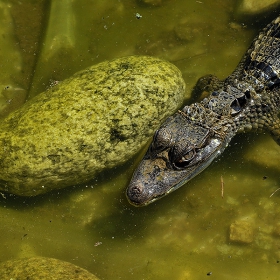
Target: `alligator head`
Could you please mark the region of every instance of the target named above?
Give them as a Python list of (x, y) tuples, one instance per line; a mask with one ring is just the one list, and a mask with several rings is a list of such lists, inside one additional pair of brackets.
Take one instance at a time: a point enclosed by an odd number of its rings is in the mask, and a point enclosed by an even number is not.
[[(207, 112), (196, 103), (190, 106), (186, 106), (183, 110), (168, 118), (159, 129), (155, 132), (153, 140), (149, 148), (137, 169), (135, 171), (132, 179), (126, 191), (127, 197), (130, 203), (136, 206), (144, 206), (170, 193), (178, 188), (198, 174), (203, 170), (224, 150), (230, 139), (228, 131), (230, 127)], [(208, 116), (208, 126), (205, 122), (205, 116)]]

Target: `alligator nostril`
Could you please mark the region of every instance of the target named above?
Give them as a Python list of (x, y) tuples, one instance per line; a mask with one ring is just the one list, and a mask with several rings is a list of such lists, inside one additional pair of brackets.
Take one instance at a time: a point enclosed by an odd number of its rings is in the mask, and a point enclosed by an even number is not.
[(135, 196), (139, 196), (142, 192), (142, 188), (138, 186), (134, 186), (131, 191), (132, 191), (132, 192)]
[(138, 186), (139, 185), (135, 185), (133, 186), (128, 188), (127, 193), (129, 198), (135, 197), (139, 197), (141, 195), (142, 191), (142, 187)]
[(138, 205), (142, 203), (143, 199), (143, 187), (140, 185), (132, 185), (127, 188), (127, 190), (126, 194), (129, 201), (131, 203), (135, 205)]

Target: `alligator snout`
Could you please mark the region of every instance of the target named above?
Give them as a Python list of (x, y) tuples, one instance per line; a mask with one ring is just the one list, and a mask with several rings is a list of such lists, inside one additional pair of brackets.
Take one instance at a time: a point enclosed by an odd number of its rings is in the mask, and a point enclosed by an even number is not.
[(144, 159), (141, 166), (136, 170), (130, 183), (126, 191), (126, 195), (130, 203), (135, 206), (143, 206), (148, 204), (155, 200), (166, 192), (166, 187), (170, 186), (164, 182), (163, 183), (165, 177), (163, 176), (164, 170), (163, 168), (165, 164), (164, 160), (160, 159), (153, 160), (149, 159)]
[(129, 186), (126, 191), (126, 195), (130, 203), (136, 206), (140, 206), (145, 205), (145, 203), (148, 199), (149, 197), (147, 193), (147, 191), (140, 182), (134, 184)]

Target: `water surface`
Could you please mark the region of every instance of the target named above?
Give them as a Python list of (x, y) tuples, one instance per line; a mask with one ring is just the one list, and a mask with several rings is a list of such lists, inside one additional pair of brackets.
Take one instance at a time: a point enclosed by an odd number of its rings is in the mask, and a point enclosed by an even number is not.
[[(76, 186), (34, 198), (21, 198), (6, 194), (0, 196), (1, 245), (0, 261), (27, 256), (40, 256), (57, 258), (68, 261), (87, 269), (102, 279), (202, 279), (210, 277), (214, 279), (278, 279), (280, 270), (280, 192), (274, 192), (280, 187), (278, 162), (280, 157), (279, 147), (266, 134), (250, 134), (236, 136), (223, 155), (201, 174), (175, 192), (153, 204), (142, 208), (136, 208), (128, 204), (124, 192), (141, 154), (122, 167), (105, 172), (86, 185)], [(160, 57), (172, 62), (180, 68), (187, 84), (186, 104), (190, 97), (191, 89), (200, 76), (211, 73), (222, 79), (231, 73), (259, 30), (272, 19), (273, 15), (256, 20), (234, 20), (235, 1), (203, 1), (167, 0), (159, 7), (140, 6), (138, 1), (102, 1), (62, 1), (66, 6), (56, 9), (57, 16), (62, 18), (65, 25), (58, 33), (66, 35), (61, 40), (67, 43), (63, 51), (51, 53), (44, 45), (49, 31), (48, 26), (51, 8), (49, 4), (38, 0), (36, 17), (26, 23), (25, 34), (15, 33), (21, 43), (21, 53), (26, 75), (17, 82), (30, 91), (30, 96), (45, 90), (51, 83), (65, 78), (83, 68), (107, 59), (134, 54), (146, 54)], [(253, 236), (251, 242), (244, 244), (230, 240), (230, 226), (239, 221), (245, 222)], [(20, 23), (25, 10), (35, 5), (31, 1), (19, 7), (14, 3), (13, 14)], [(30, 26), (39, 40), (23, 47), (23, 39)], [(35, 59), (27, 59), (33, 44), (38, 46), (34, 52)], [(221, 175), (224, 182), (223, 196), (221, 190)]]

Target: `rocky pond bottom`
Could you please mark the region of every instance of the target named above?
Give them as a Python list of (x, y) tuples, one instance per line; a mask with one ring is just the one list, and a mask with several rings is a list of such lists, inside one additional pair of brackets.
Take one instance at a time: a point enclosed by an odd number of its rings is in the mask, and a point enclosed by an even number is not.
[[(279, 219), (280, 213), (279, 171), (274, 158), (280, 156), (277, 145), (268, 135), (238, 135), (234, 140), (233, 145), (226, 150), (221, 158), (201, 174), (172, 194), (146, 207), (138, 208), (129, 205), (124, 195), (124, 187), (128, 182), (128, 174), (133, 172), (135, 163), (128, 164), (118, 171), (121, 175), (115, 176), (107, 172), (90, 184), (65, 189), (32, 198), (23, 198), (6, 195), (1, 197), (0, 219), (1, 225), (0, 233), (2, 237), (2, 260), (42, 256), (63, 260), (86, 269), (101, 279), (171, 279), (203, 279), (209, 273), (219, 279), (273, 279), (279, 279), (280, 246)], [(221, 189), (221, 175), (224, 183), (223, 196)]]

